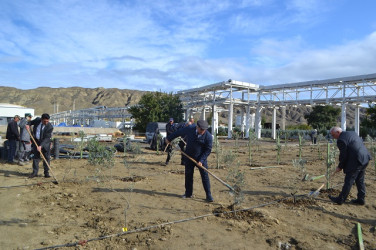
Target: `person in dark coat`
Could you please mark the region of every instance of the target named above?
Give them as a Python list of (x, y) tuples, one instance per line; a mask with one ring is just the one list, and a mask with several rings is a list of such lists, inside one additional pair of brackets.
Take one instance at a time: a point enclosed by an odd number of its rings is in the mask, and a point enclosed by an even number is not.
[(20, 119), (20, 116), (16, 115), (8, 124), (6, 134), (6, 138), (8, 141), (8, 156), (7, 163), (10, 164), (14, 164), (14, 158), (16, 153), (16, 149), (17, 141), (21, 140), (20, 139), (20, 135), (18, 129), (18, 123)]
[(31, 151), (31, 140), (30, 135), (26, 129), (26, 125), (30, 123), (32, 116), (30, 113), (26, 113), (24, 118), (19, 122), (20, 132), (20, 137), (18, 155), (19, 165), (24, 165), (24, 161), (25, 162), (29, 161), (29, 155)]
[[(174, 119), (172, 118), (170, 118), (168, 123), (166, 125), (166, 131), (167, 137), (175, 132), (177, 129), (174, 123)], [(169, 161), (170, 161), (172, 153), (172, 146), (170, 145), (168, 145), (166, 150), (168, 154), (165, 164), (166, 165), (168, 165)]]
[(342, 131), (342, 129), (338, 127), (333, 127), (330, 131), (333, 138), (337, 139), (337, 145), (340, 151), (338, 168), (336, 168), (336, 172), (340, 172), (342, 169), (345, 174), (345, 178), (343, 187), (341, 192), (338, 197), (328, 196), (332, 201), (340, 205), (344, 203), (350, 192), (352, 186), (355, 182), (358, 191), (357, 195), (357, 199), (351, 201), (351, 203), (361, 205), (365, 205), (365, 196), (366, 192), (364, 180), (365, 170), (368, 164), (371, 159), (371, 157), (362, 140), (354, 131)]
[[(52, 134), (53, 130), (53, 125), (49, 122), (50, 116), (44, 113), (41, 118), (37, 118), (31, 121), (29, 125), (34, 125), (33, 132), (33, 136), (38, 146), (34, 145), (33, 148), (33, 152), (34, 156), (33, 161), (33, 171), (29, 178), (37, 177), (39, 169), (39, 162), (41, 158), (41, 152), (50, 164), (51, 141)], [(44, 175), (46, 179), (50, 177), (49, 173), (49, 169), (46, 163), (43, 160), (44, 171)], [(26, 129), (29, 129), (28, 125)]]
[[(192, 125), (181, 129), (168, 136), (166, 142), (169, 143), (177, 137), (181, 136), (186, 138), (186, 143), (187, 143), (185, 151), (188, 155), (197, 161), (199, 166), (204, 166), (207, 170), (208, 166), (207, 159), (211, 152), (212, 148), (213, 139), (211, 134), (207, 131), (208, 127), (208, 123), (203, 120), (199, 120), (196, 126)], [(193, 180), (195, 165), (196, 164), (187, 158), (185, 161), (185, 193), (182, 198), (191, 198), (193, 194)], [(207, 172), (200, 168), (199, 169), (203, 186), (206, 193), (206, 201), (213, 202), (213, 198), (211, 194), (209, 177)]]
[[(188, 126), (190, 126), (194, 124), (194, 120), (195, 119), (191, 118), (187, 121), (189, 122), (183, 122), (178, 124), (177, 129), (177, 130), (180, 129), (184, 128)], [(181, 151), (185, 152), (185, 143), (186, 139), (185, 137), (180, 140), (178, 144), (178, 145), (181, 150)], [(186, 158), (182, 153), (181, 155), (181, 165), (185, 165), (184, 161), (187, 160), (184, 158)]]

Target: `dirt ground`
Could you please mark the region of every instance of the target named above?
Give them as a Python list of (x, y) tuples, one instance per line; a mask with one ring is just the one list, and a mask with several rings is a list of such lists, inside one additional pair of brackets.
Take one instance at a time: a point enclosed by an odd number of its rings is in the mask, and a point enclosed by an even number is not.
[[(317, 197), (310, 198), (306, 195), (320, 187), (326, 181), (325, 177), (312, 181), (308, 178), (326, 173), (325, 159), (320, 159), (318, 148), (325, 158), (326, 145), (312, 146), (306, 143), (301, 156), (306, 160), (306, 173), (292, 164), (292, 159), (298, 159), (298, 147), (296, 142), (290, 142), (286, 145), (282, 144), (280, 166), (276, 161), (277, 153), (275, 143), (265, 140), (252, 149), (252, 167), (249, 163), (247, 141), (221, 140), (220, 169), (216, 168), (216, 152), (211, 153), (209, 160), (210, 171), (230, 185), (236, 185), (228, 179), (229, 173), (237, 173), (245, 179), (237, 184), (241, 187), (243, 202), (232, 207), (235, 197), (227, 187), (210, 176), (214, 203), (206, 203), (199, 172), (195, 170), (194, 197), (190, 199), (181, 199), (184, 189), (184, 167), (180, 165), (180, 153), (175, 153), (169, 166), (163, 166), (166, 156), (147, 149), (145, 144), (140, 144), (142, 153), (116, 153), (114, 168), (105, 168), (89, 165), (88, 160), (66, 159), (51, 160), (51, 167), (60, 184), (54, 184), (52, 179), (42, 178), (43, 170), (39, 172), (40, 177), (32, 179), (26, 178), (31, 172), (31, 164), (25, 166), (9, 165), (3, 162), (0, 166), (0, 210), (0, 249), (30, 249), (54, 247), (77, 243), (76, 249), (319, 249), (358, 249), (357, 232), (357, 223), (361, 224), (365, 249), (376, 249), (376, 176), (372, 161), (366, 172), (366, 183), (367, 193), (365, 206), (351, 205), (348, 200), (344, 205), (335, 205), (328, 200), (328, 194), (339, 194), (345, 174), (341, 173), (333, 177), (331, 190), (324, 189)], [(356, 187), (353, 186), (350, 199), (356, 198)], [(234, 213), (227, 213), (234, 208), (244, 210)], [(303, 181), (304, 174), (309, 174), (307, 180)], [(125, 226), (128, 231), (123, 233)], [(260, 169), (256, 167), (270, 167)]]

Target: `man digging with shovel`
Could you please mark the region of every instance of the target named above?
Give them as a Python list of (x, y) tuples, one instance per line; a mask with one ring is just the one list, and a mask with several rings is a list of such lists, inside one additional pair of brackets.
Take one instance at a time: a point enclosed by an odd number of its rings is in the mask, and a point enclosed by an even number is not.
[[(207, 163), (207, 159), (211, 152), (213, 139), (211, 134), (207, 131), (208, 127), (208, 123), (203, 120), (199, 120), (196, 126), (189, 126), (181, 129), (169, 135), (166, 139), (166, 143), (168, 144), (174, 139), (180, 136), (186, 138), (186, 149), (185, 153), (187, 154), (195, 160), (196, 160), (198, 165), (207, 169), (208, 167)], [(186, 160), (185, 163), (185, 193), (181, 198), (191, 198), (193, 193), (193, 181), (195, 162)], [(210, 187), (210, 182), (209, 177), (207, 172), (200, 168), (199, 169), (202, 180), (203, 186), (206, 193), (206, 202), (213, 202), (214, 200), (211, 194)]]
[[(39, 164), (41, 157), (44, 158), (44, 178), (50, 178), (49, 170), (49, 166), (51, 146), (51, 140), (53, 129), (53, 125), (49, 122), (50, 116), (47, 114), (42, 114), (42, 118), (37, 118), (31, 121), (29, 125), (34, 125), (33, 135), (30, 134), (32, 139), (33, 139), (35, 144), (33, 148), (33, 152), (34, 156), (33, 161), (33, 171), (29, 178), (33, 178), (38, 176)], [(26, 126), (26, 128), (29, 132), (29, 126)]]

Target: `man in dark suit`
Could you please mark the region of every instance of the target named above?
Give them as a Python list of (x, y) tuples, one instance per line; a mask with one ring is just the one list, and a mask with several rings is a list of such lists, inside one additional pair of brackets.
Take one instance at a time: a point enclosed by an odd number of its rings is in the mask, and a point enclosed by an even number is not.
[(20, 116), (16, 115), (13, 120), (11, 120), (8, 124), (6, 134), (6, 138), (8, 141), (8, 158), (7, 163), (10, 164), (14, 164), (14, 159), (16, 152), (16, 144), (20, 139), (20, 135), (18, 129), (18, 123), (20, 119)]
[[(169, 143), (178, 136), (185, 137), (187, 143), (185, 152), (191, 157), (197, 161), (199, 166), (203, 166), (207, 169), (208, 168), (207, 159), (211, 152), (213, 139), (211, 134), (207, 131), (208, 127), (208, 123), (202, 119), (197, 122), (197, 126), (192, 125), (178, 130), (172, 134), (168, 136), (166, 142)], [(182, 198), (191, 198), (193, 193), (193, 179), (195, 163), (187, 159), (183, 162), (185, 163), (185, 193)], [(213, 202), (213, 198), (211, 194), (210, 187), (210, 182), (209, 177), (207, 172), (200, 168), (199, 169), (203, 186), (206, 193), (206, 201)]]
[(333, 138), (337, 139), (337, 145), (340, 151), (338, 168), (337, 166), (336, 173), (342, 170), (346, 174), (343, 188), (339, 196), (335, 197), (329, 196), (332, 201), (340, 205), (344, 203), (350, 192), (352, 186), (355, 182), (358, 191), (357, 195), (357, 199), (350, 201), (354, 204), (361, 205), (365, 205), (365, 195), (366, 193), (364, 180), (365, 170), (371, 158), (370, 154), (364, 145), (362, 140), (355, 132), (351, 131), (342, 131), (342, 129), (338, 127), (333, 127), (330, 131)]
[[(29, 123), (34, 126), (33, 131), (33, 136), (38, 146), (34, 145), (33, 150), (34, 157), (33, 160), (33, 171), (29, 178), (37, 177), (39, 169), (39, 162), (41, 158), (41, 152), (49, 163), (50, 163), (51, 139), (53, 130), (53, 126), (49, 122), (50, 116), (46, 113), (40, 118), (36, 118)], [(43, 161), (44, 171), (44, 176), (48, 179), (50, 177), (49, 173), (49, 169), (46, 163)]]
[[(170, 118), (168, 123), (166, 125), (166, 132), (167, 136), (168, 136), (175, 132), (177, 128), (176, 127), (174, 123), (174, 119), (172, 118)], [(168, 154), (165, 165), (167, 166), (171, 158), (172, 154), (172, 150), (173, 150), (171, 145), (168, 145), (166, 150)]]

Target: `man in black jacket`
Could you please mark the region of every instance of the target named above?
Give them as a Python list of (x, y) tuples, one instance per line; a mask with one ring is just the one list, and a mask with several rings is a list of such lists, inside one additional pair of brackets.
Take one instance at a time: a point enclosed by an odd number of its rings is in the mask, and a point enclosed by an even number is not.
[[(29, 125), (34, 125), (33, 132), (33, 136), (38, 145), (38, 146), (34, 145), (33, 150), (34, 157), (33, 160), (33, 171), (29, 178), (33, 178), (38, 175), (39, 167), (39, 162), (41, 158), (41, 152), (49, 163), (50, 162), (51, 140), (53, 129), (52, 123), (49, 123), (50, 116), (45, 113), (41, 118), (37, 118), (31, 121)], [(49, 169), (46, 163), (43, 161), (44, 171), (44, 175), (47, 179), (50, 177), (49, 173)], [(29, 129), (28, 127), (27, 125), (27, 129)]]
[(365, 170), (371, 158), (370, 154), (364, 145), (362, 140), (355, 132), (351, 131), (347, 132), (338, 127), (333, 127), (330, 131), (333, 138), (337, 139), (337, 145), (340, 151), (338, 168), (336, 168), (336, 172), (340, 172), (342, 170), (346, 174), (344, 182), (344, 185), (340, 194), (338, 197), (328, 196), (332, 201), (340, 205), (344, 203), (350, 192), (352, 186), (355, 182), (358, 191), (357, 195), (357, 199), (350, 201), (354, 204), (363, 205), (365, 204), (365, 195), (366, 193), (364, 180)]
[[(174, 123), (174, 119), (172, 118), (170, 118), (168, 123), (166, 125), (166, 132), (167, 136), (168, 136), (175, 132), (177, 129)], [(172, 153), (172, 149), (173, 150), (171, 145), (168, 145), (166, 150), (168, 154), (165, 165), (167, 166), (171, 158)]]
[[(186, 144), (187, 142), (185, 153), (187, 154), (198, 162), (198, 165), (208, 168), (207, 159), (211, 152), (213, 139), (211, 134), (207, 131), (208, 127), (208, 123), (202, 119), (197, 122), (197, 126), (191, 125), (176, 131), (172, 134), (167, 137), (166, 143), (170, 142), (177, 137), (181, 136), (186, 138)], [(196, 164), (186, 158), (185, 162), (185, 193), (182, 198), (191, 198), (193, 193), (193, 178), (195, 165)], [(200, 168), (199, 169), (203, 186), (206, 193), (206, 202), (213, 202), (213, 198), (211, 194), (209, 177), (207, 172)]]
[(10, 164), (14, 164), (14, 159), (16, 152), (16, 141), (19, 141), (20, 139), (20, 135), (18, 129), (18, 124), (17, 124), (20, 119), (20, 116), (16, 115), (13, 120), (11, 120), (8, 124), (6, 134), (6, 138), (8, 141), (8, 158), (7, 163)]

